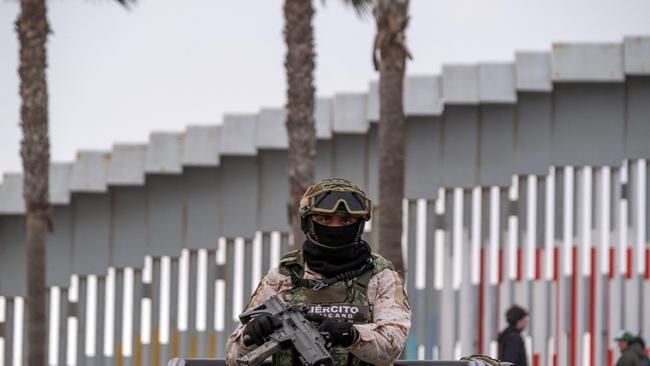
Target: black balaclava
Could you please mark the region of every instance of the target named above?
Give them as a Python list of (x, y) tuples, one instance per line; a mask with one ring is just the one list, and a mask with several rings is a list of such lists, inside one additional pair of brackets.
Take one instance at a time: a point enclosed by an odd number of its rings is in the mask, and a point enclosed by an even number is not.
[(324, 225), (322, 225), (314, 221), (313, 223), (314, 231), (318, 243), (331, 247), (341, 247), (356, 241), (360, 223), (360, 221), (350, 225), (339, 227), (331, 227)]
[(332, 277), (345, 272), (358, 269), (364, 265), (368, 259), (371, 251), (369, 245), (358, 236), (361, 221), (354, 224), (340, 227), (329, 227), (312, 221), (313, 228), (316, 235), (313, 241), (308, 238), (303, 245), (303, 251), (304, 259), (311, 269), (327, 277)]

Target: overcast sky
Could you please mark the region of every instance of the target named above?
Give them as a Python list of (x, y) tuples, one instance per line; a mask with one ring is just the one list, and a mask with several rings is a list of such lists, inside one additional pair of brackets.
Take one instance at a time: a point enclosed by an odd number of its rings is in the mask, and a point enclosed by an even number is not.
[[(110, 149), (115, 142), (146, 142), (151, 131), (180, 131), (190, 124), (217, 124), (226, 112), (256, 112), (261, 107), (283, 106), (285, 99), (283, 58), (285, 50), (282, 34), (282, 0), (140, 0), (130, 12), (108, 0), (49, 0), (49, 20), (53, 31), (48, 44), (49, 120), (53, 161), (71, 161), (80, 149)], [(408, 74), (438, 74), (443, 63), (490, 61), (512, 61), (516, 50), (549, 50), (553, 42), (580, 41), (621, 41), (624, 35), (650, 34), (650, 0), (411, 0), (411, 21), (407, 37), (414, 59), (408, 66)], [(337, 92), (365, 91), (370, 80), (377, 78), (371, 66), (370, 49), (375, 28), (372, 19), (361, 19), (338, 0), (316, 1), (317, 11), (314, 23), (317, 49), (316, 86), (318, 95), (330, 96)], [(0, 173), (20, 171), (19, 147), (18, 46), (13, 24), (18, 13), (18, 0), (0, 0)]]

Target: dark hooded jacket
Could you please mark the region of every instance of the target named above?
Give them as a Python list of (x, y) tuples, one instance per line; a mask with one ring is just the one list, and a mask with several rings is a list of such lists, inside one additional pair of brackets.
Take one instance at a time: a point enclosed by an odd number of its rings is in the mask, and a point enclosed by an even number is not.
[(524, 342), (519, 331), (515, 326), (511, 325), (506, 328), (498, 337), (499, 353), (499, 360), (512, 363), (516, 366), (528, 366), (526, 352)]
[(621, 356), (617, 362), (615, 366), (638, 366), (642, 365), (642, 361), (647, 357), (645, 353), (641, 344), (637, 342), (633, 342), (622, 352)]

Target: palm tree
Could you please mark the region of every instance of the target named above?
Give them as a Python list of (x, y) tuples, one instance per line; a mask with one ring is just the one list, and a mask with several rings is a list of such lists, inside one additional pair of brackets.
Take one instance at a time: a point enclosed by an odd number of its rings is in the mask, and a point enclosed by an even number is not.
[[(287, 87), (286, 125), (289, 143), (288, 152), (288, 169), (290, 190), (288, 207), (289, 213), (289, 219), (294, 244), (304, 241), (304, 235), (300, 227), (300, 219), (298, 215), (299, 202), (306, 189), (313, 183), (316, 148), (316, 133), (314, 123), (314, 108), (315, 88), (313, 84), (315, 61), (314, 40), (312, 22), (315, 11), (311, 0), (285, 0), (283, 9), (285, 21), (284, 35), (287, 48), (285, 59), (285, 64)], [(351, 5), (359, 15), (369, 11), (372, 7), (372, 0), (343, 0), (346, 4)]]
[[(26, 206), (27, 256), (27, 281), (28, 285), (27, 300), (28, 321), (27, 325), (28, 355), (28, 366), (41, 366), (46, 364), (46, 334), (45, 241), (48, 230), (52, 229), (49, 214), (48, 183), (49, 175), (48, 96), (46, 74), (47, 59), (46, 44), (50, 29), (47, 19), (46, 0), (21, 0), (21, 9), (15, 25), (20, 45), (20, 63), (19, 67), (21, 106), (20, 116), (23, 135), (21, 143), (21, 153), (24, 174), (23, 193)], [(115, 0), (125, 6), (127, 0)]]
[(47, 21), (45, 0), (21, 0), (21, 12), (16, 22), (16, 27), (20, 43), (20, 64), (19, 68), (21, 104), (21, 122), (23, 133), (23, 139), (21, 143), (21, 152), (24, 174), (23, 193), (26, 205), (27, 255), (27, 278), (28, 288), (27, 299), (28, 327), (27, 331), (28, 341), (28, 366), (45, 365), (46, 336), (45, 269), (45, 240), (50, 223), (48, 211), (49, 202), (48, 196), (49, 147), (48, 124), (48, 102), (46, 72), (46, 41), (50, 29)]
[(405, 44), (405, 31), (409, 22), (408, 11), (409, 0), (345, 0), (361, 15), (372, 10), (377, 26), (377, 31), (374, 42), (372, 59), (375, 70), (379, 72), (380, 113), (379, 130), (379, 202), (377, 209), (378, 247), (380, 252), (392, 261), (398, 271), (403, 272), (403, 258), (401, 246), (402, 222), (402, 200), (404, 196), (405, 120), (403, 105), (403, 85), (406, 62), (406, 58), (412, 58)]
[(403, 271), (403, 259), (401, 247), (402, 221), (402, 200), (404, 196), (405, 125), (405, 118), (403, 106), (403, 87), (406, 58), (412, 58), (405, 44), (405, 31), (409, 21), (408, 12), (409, 0), (375, 0), (374, 15), (377, 27), (373, 51), (373, 61), (375, 70), (379, 71), (380, 114), (379, 129), (379, 204), (377, 208), (378, 224), (378, 247), (380, 252), (392, 261), (398, 271)]
[(314, 42), (312, 22), (314, 10), (311, 0), (284, 0), (284, 13), (285, 21), (284, 36), (287, 49), (285, 60), (286, 77), (288, 85), (287, 89), (286, 124), (289, 142), (288, 155), (288, 167), (290, 191), (289, 202), (289, 217), (294, 246), (303, 241), (304, 236), (300, 228), (300, 219), (297, 214), (300, 198), (314, 179), (314, 164), (316, 152), (316, 133), (314, 123), (314, 105), (315, 89), (313, 84), (315, 61)]

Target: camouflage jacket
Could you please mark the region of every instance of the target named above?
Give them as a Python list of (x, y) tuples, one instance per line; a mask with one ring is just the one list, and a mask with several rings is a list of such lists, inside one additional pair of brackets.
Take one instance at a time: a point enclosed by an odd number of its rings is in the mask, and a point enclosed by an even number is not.
[[(359, 334), (359, 340), (346, 349), (359, 359), (374, 365), (390, 365), (400, 356), (406, 341), (410, 327), (411, 312), (401, 276), (396, 272), (390, 269), (385, 269), (371, 277), (368, 284), (367, 295), (370, 303), (373, 307), (373, 318), (371, 323), (354, 325)], [(280, 299), (286, 303), (291, 299), (293, 292), (293, 285), (289, 276), (281, 274), (278, 269), (273, 269), (262, 280), (253, 294), (246, 309), (258, 306), (274, 295), (278, 295)], [(226, 353), (226, 361), (228, 366), (235, 366), (237, 358), (252, 350), (255, 346), (248, 347), (244, 346), (241, 340), (244, 325), (240, 325), (228, 339)], [(304, 277), (310, 279), (323, 279), (322, 275), (312, 271), (306, 265)]]

